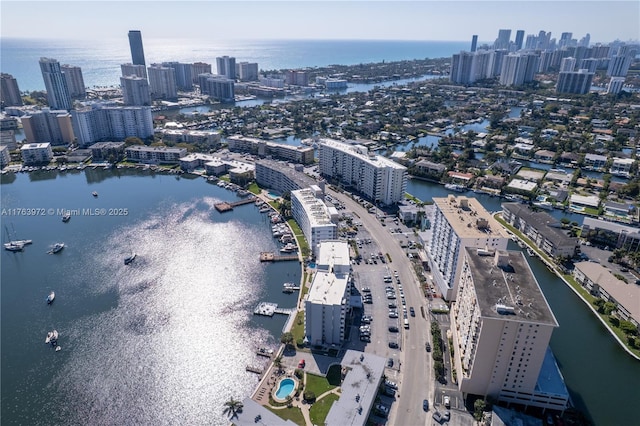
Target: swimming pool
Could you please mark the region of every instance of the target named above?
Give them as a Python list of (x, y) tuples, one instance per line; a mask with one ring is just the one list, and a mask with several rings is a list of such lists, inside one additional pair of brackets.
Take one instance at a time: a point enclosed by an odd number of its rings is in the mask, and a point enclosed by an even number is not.
[(295, 381), (290, 378), (285, 378), (279, 382), (278, 388), (275, 394), (275, 397), (281, 400), (285, 400), (288, 396), (292, 394), (295, 388)]

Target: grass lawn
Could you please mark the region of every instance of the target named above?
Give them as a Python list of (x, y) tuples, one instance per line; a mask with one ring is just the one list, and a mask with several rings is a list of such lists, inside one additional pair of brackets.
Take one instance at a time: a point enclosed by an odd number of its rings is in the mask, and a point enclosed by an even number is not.
[(291, 332), (293, 336), (294, 340), (294, 344), (299, 340), (304, 339), (304, 311), (299, 311), (296, 315), (296, 319), (294, 320)]
[(296, 424), (304, 426), (305, 422), (303, 415), (300, 408), (296, 407), (280, 409), (274, 409), (268, 406), (265, 407), (284, 420), (290, 420)]
[(256, 195), (260, 194), (261, 190), (259, 186), (258, 186), (256, 182), (252, 182), (249, 186), (248, 189), (250, 192)]
[(328, 380), (324, 377), (308, 373), (306, 373), (306, 380), (305, 391), (311, 391), (315, 393), (316, 397), (318, 397), (324, 393), (336, 387), (335, 385), (331, 385)]
[(310, 410), (310, 416), (311, 422), (315, 425), (321, 425), (325, 424), (325, 420), (328, 413), (333, 403), (339, 399), (339, 396), (335, 394), (329, 394), (320, 400), (316, 401), (312, 406)]

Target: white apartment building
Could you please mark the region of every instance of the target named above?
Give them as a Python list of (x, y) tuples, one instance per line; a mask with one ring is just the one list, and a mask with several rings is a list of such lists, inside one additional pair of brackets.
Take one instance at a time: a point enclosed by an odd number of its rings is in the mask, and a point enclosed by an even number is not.
[(65, 64), (61, 66), (62, 73), (66, 81), (69, 92), (72, 98), (86, 98), (86, 90), (81, 69), (80, 67)]
[(148, 68), (148, 75), (150, 92), (153, 99), (177, 99), (177, 88), (176, 77), (174, 68), (162, 66), (163, 65), (154, 64)]
[(236, 152), (246, 152), (257, 155), (261, 157), (272, 156), (272, 157), (296, 163), (309, 164), (314, 163), (314, 148), (306, 146), (294, 146), (286, 144), (273, 142), (261, 139), (243, 136), (244, 135), (234, 135), (226, 138), (228, 145), (228, 150)]
[(139, 105), (137, 106), (151, 105), (151, 98), (149, 84), (145, 78), (134, 75), (128, 75), (120, 78), (121, 90), (122, 88), (123, 101), (125, 105), (132, 106)]
[(491, 250), (506, 250), (509, 239), (499, 224), (476, 199), (461, 196), (457, 198), (451, 194), (446, 198), (433, 198), (435, 209), (432, 227), (432, 237), (430, 243), (427, 247), (431, 271), (435, 285), (446, 300), (454, 300), (462, 264), (462, 259), (465, 247), (474, 247)]
[(126, 139), (128, 137), (136, 137), (143, 139), (151, 137), (154, 133), (152, 112), (150, 106), (129, 106), (125, 107), (103, 106), (96, 106), (79, 110), (73, 110), (71, 114), (74, 134), (80, 146), (85, 146), (98, 141), (107, 140), (117, 141)]
[(316, 189), (309, 188), (291, 191), (291, 205), (292, 215), (302, 230), (311, 249), (313, 257), (317, 257), (320, 243), (327, 240), (333, 240), (337, 239), (337, 225), (331, 221), (331, 216), (327, 207), (319, 197), (323, 195), (320, 187), (315, 187)]
[(466, 395), (472, 394), (492, 398), (502, 402), (562, 411), (568, 406), (569, 394), (549, 346), (551, 335), (558, 324), (522, 251), (490, 250), (467, 247), (464, 251), (463, 265), (456, 300), (451, 313), (453, 343), (455, 350), (454, 362), (457, 373), (459, 391)]
[(313, 279), (309, 293), (305, 301), (305, 338), (307, 343), (311, 345), (338, 345), (344, 342), (346, 318), (349, 307), (349, 299), (351, 290), (350, 275), (351, 268), (349, 254), (349, 247), (347, 241), (323, 241), (320, 245), (317, 261), (317, 271)]
[(133, 145), (125, 149), (127, 160), (130, 161), (154, 164), (178, 164), (181, 158), (187, 156), (187, 148), (156, 147), (141, 145)]
[(40, 165), (49, 163), (53, 158), (53, 152), (50, 143), (32, 143), (28, 144), (24, 144), (20, 149), (22, 158), (24, 165), (30, 166), (35, 165)]
[(364, 196), (377, 203), (388, 205), (394, 204), (403, 199), (407, 183), (407, 168), (387, 158), (368, 152), (367, 148), (361, 145), (350, 144), (328, 139), (320, 139), (319, 144), (319, 170), (322, 175), (336, 180), (350, 187), (354, 188)]

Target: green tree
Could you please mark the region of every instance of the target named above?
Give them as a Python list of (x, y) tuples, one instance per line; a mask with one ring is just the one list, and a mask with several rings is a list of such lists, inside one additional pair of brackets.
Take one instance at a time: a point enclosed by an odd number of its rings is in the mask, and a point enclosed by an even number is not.
[(634, 336), (638, 334), (638, 327), (633, 324), (632, 322), (624, 320), (623, 320), (621, 321), (620, 322), (620, 328), (625, 334), (629, 335)]
[(280, 373), (282, 370), (283, 363), (282, 362), (282, 356), (279, 356), (274, 359), (273, 363), (276, 368), (278, 373)]
[(237, 413), (242, 411), (243, 406), (242, 402), (231, 397), (228, 401), (226, 401), (224, 405), (225, 407), (223, 412), (232, 418), (237, 416)]
[(483, 412), (485, 411), (487, 405), (485, 400), (481, 399), (477, 399), (474, 403), (474, 419), (477, 421), (481, 421), (483, 416)]
[(294, 341), (294, 337), (292, 333), (290, 332), (286, 332), (281, 335), (280, 341), (287, 346), (287, 348), (291, 346), (292, 345)]

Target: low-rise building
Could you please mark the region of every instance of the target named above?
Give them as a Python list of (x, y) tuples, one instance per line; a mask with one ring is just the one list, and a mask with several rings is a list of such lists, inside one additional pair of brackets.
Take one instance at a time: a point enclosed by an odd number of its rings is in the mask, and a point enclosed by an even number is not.
[(318, 182), (301, 171), (296, 169), (286, 162), (266, 159), (262, 159), (255, 162), (255, 169), (256, 181), (259, 186), (264, 188), (268, 188), (282, 194), (296, 190), (310, 187), (310, 186), (319, 184), (322, 188), (324, 186), (323, 182)]
[(204, 169), (205, 174), (210, 175), (218, 176), (229, 173), (230, 181), (237, 184), (243, 185), (255, 179), (255, 165), (228, 158), (223, 158), (214, 155), (199, 153), (193, 153), (180, 158), (180, 168), (187, 172), (192, 172), (198, 169)]
[(638, 327), (640, 324), (640, 287), (634, 283), (627, 283), (617, 278), (611, 270), (600, 264), (586, 261), (576, 263), (573, 274), (577, 282), (589, 291), (591, 295), (602, 299), (606, 302), (613, 303), (617, 308), (611, 313), (621, 320), (628, 321)]
[(6, 166), (10, 163), (11, 159), (8, 147), (5, 145), (1, 145), (0, 148), (0, 168), (4, 168)]
[(235, 135), (227, 138), (228, 147), (230, 151), (241, 152), (246, 152), (263, 157), (272, 156), (270, 157), (301, 164), (310, 164), (314, 162), (314, 148), (306, 146), (295, 146), (273, 142), (261, 139), (242, 136), (243, 135)]
[(133, 145), (125, 149), (127, 159), (128, 161), (152, 164), (179, 164), (180, 158), (185, 157), (188, 151), (184, 148), (180, 148), (158, 147), (142, 145)]
[(606, 246), (612, 249), (623, 249), (629, 252), (634, 252), (640, 250), (640, 229), (635, 227), (629, 226), (623, 224), (589, 217), (585, 217), (583, 221), (581, 236), (594, 245), (601, 246)]
[(92, 155), (92, 160), (95, 162), (104, 162), (102, 161), (116, 162), (120, 161), (124, 158), (125, 152), (125, 142), (99, 142), (90, 146), (91, 151)]
[(502, 203), (502, 218), (508, 223), (522, 233), (533, 242), (535, 246), (551, 257), (566, 257), (571, 258), (574, 256), (579, 245), (576, 237), (570, 237), (555, 218), (546, 212), (539, 212), (533, 211), (523, 204), (513, 203)]
[(161, 131), (163, 141), (171, 143), (184, 143), (205, 145), (213, 149), (220, 147), (221, 137), (220, 132), (210, 131), (186, 130), (182, 129), (165, 129)]
[(24, 165), (30, 166), (39, 165), (44, 165), (49, 163), (53, 158), (53, 152), (50, 143), (32, 143), (28, 144), (24, 144), (20, 149), (22, 158)]

